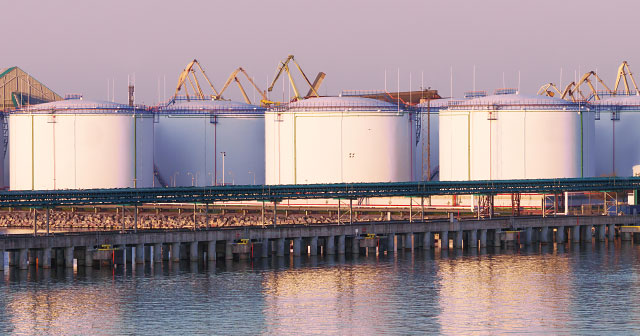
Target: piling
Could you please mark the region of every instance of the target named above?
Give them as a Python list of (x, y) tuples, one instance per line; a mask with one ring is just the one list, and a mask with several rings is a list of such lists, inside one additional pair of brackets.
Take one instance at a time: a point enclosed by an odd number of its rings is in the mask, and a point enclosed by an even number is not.
[(463, 247), (463, 231), (461, 230), (456, 230), (454, 234), (454, 248), (458, 249), (462, 249)]
[(335, 236), (329, 236), (325, 238), (326, 246), (326, 255), (334, 255), (335, 253)]
[(171, 244), (171, 261), (174, 262), (179, 262), (180, 260), (180, 245), (182, 245), (178, 242), (174, 242), (172, 243)]
[(558, 228), (557, 226), (556, 237), (556, 243), (561, 244), (565, 243), (566, 242), (565, 235), (565, 229), (567, 229), (563, 226), (559, 226)]
[(73, 252), (74, 254), (74, 248), (72, 247), (65, 247), (64, 250), (64, 266), (67, 268), (72, 268), (73, 266), (73, 261), (74, 257)]
[(24, 270), (26, 270), (28, 267), (28, 249), (24, 248), (19, 250), (18, 261), (18, 265), (19, 269)]
[(471, 230), (468, 232), (468, 236), (469, 248), (477, 248), (478, 246), (478, 230)]
[(317, 255), (318, 245), (318, 238), (319, 237), (315, 236), (311, 238), (310, 243), (310, 255), (313, 256)]
[(192, 262), (197, 261), (199, 260), (198, 247), (198, 242), (196, 241), (189, 243), (189, 260)]
[(144, 244), (136, 244), (135, 247), (135, 263), (138, 264), (143, 264), (144, 262)]
[(301, 252), (302, 238), (300, 237), (295, 237), (293, 240), (293, 255), (296, 257), (301, 256)]
[(208, 261), (216, 261), (217, 257), (216, 245), (216, 241), (215, 240), (207, 242), (207, 257)]
[(276, 254), (278, 257), (282, 257), (284, 256), (285, 244), (285, 238), (278, 238), (276, 241)]
[(615, 226), (614, 224), (610, 224), (609, 226), (608, 224), (608, 240), (610, 241), (614, 241), (615, 239)]
[(549, 243), (549, 227), (547, 226), (543, 226), (540, 230), (540, 243), (544, 245)]
[(430, 232), (426, 232), (423, 234), (423, 238), (422, 243), (423, 249), (430, 249), (433, 245), (433, 234)]
[(346, 238), (345, 235), (339, 235), (338, 238), (338, 254), (344, 255), (345, 253), (345, 247), (346, 243), (345, 242)]
[(480, 239), (479, 237), (480, 243), (480, 248), (486, 248), (487, 244), (487, 230), (485, 229), (481, 229), (480, 232)]

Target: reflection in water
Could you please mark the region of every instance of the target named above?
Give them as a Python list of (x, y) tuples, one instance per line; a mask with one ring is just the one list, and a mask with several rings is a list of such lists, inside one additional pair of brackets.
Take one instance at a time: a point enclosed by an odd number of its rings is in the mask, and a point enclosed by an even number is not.
[(289, 257), (225, 263), (168, 263), (113, 269), (5, 270), (0, 286), (0, 334), (309, 334), (420, 334), (433, 333), (456, 334), (493, 334), (502, 332), (525, 333), (604, 333), (610, 331), (632, 334), (640, 333), (639, 246), (619, 243), (609, 244), (550, 246), (517, 250), (436, 251), (409, 253), (387, 256), (369, 256)]

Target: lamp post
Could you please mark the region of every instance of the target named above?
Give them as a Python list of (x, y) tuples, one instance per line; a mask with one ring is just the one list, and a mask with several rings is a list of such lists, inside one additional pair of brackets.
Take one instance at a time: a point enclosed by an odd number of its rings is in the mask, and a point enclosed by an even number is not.
[(248, 172), (250, 176), (253, 175), (253, 185), (255, 185), (255, 173), (251, 171)]
[(191, 176), (192, 184), (193, 187), (194, 185), (194, 176), (191, 172), (187, 172), (187, 176)]
[(179, 175), (179, 172), (175, 171), (177, 172), (174, 172), (173, 177), (173, 187), (176, 187), (176, 175)]
[(223, 169), (222, 175), (223, 179), (222, 180), (222, 184), (224, 187), (225, 183), (225, 162), (226, 152), (222, 151), (224, 152), (220, 152), (222, 155), (222, 171)]

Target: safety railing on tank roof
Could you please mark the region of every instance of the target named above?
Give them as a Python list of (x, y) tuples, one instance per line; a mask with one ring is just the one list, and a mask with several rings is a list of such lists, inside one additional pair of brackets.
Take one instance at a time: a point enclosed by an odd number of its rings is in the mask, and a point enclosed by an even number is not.
[(571, 102), (554, 104), (542, 103), (526, 103), (528, 102), (519, 103), (507, 101), (494, 101), (491, 103), (472, 103), (462, 102), (458, 104), (449, 104), (448, 108), (452, 110), (512, 110), (516, 109), (521, 110), (570, 110), (568, 111), (586, 110), (590, 109), (592, 105), (585, 102), (577, 102), (575, 103)]
[(75, 107), (71, 106), (67, 107), (45, 108), (36, 107), (32, 106), (14, 110), (8, 114), (62, 114), (73, 112), (71, 113), (94, 114), (151, 114), (152, 112), (150, 108), (139, 106), (126, 106), (126, 105), (115, 107), (107, 105), (97, 105), (89, 107)]
[[(310, 104), (306, 104), (299, 106), (291, 106), (291, 105), (300, 103), (295, 102), (293, 103), (288, 103), (275, 106), (269, 108), (269, 111), (277, 112), (300, 111), (366, 111), (373, 112), (371, 111), (386, 112), (418, 112), (420, 108), (400, 104), (382, 105), (360, 104), (355, 103), (341, 104), (332, 103), (322, 104), (318, 103)], [(384, 104), (390, 104), (389, 102)]]
[(259, 107), (248, 108), (243, 106), (233, 106), (210, 108), (172, 108), (169, 106), (164, 106), (160, 107), (153, 107), (153, 113), (160, 115), (230, 115), (242, 114), (247, 115), (263, 115), (266, 110), (265, 108)]

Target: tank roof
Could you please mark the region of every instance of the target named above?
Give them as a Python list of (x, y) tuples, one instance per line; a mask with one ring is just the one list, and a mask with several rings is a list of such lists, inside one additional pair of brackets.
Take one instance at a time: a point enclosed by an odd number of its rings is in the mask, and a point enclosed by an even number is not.
[(236, 114), (264, 114), (266, 108), (241, 102), (221, 100), (203, 99), (196, 98), (176, 97), (170, 101), (165, 105), (160, 106), (156, 109), (161, 113), (172, 114), (208, 114), (212, 112), (219, 114), (225, 113)]
[(426, 101), (415, 106), (425, 109), (428, 107), (437, 109), (446, 108), (453, 103), (456, 103), (468, 101), (466, 99), (452, 98), (445, 98), (443, 99), (438, 99), (430, 100), (430, 101), (429, 105)]
[(570, 109), (580, 109), (581, 104), (576, 103), (557, 98), (538, 95), (527, 95), (515, 93), (516, 94), (503, 94), (493, 95), (455, 102), (452, 102), (448, 108), (465, 110), (470, 109), (502, 109), (506, 110), (513, 109), (522, 109), (527, 108), (539, 110)]
[(113, 102), (94, 100), (84, 99), (80, 97), (74, 97), (74, 98), (28, 106), (10, 113), (50, 113), (54, 112), (61, 113), (74, 113), (85, 114), (89, 113), (102, 114), (114, 114), (149, 113), (146, 109), (140, 106), (130, 106), (123, 104)]
[(636, 95), (619, 95), (615, 96), (610, 96), (604, 99), (597, 101), (591, 102), (595, 107), (600, 110), (631, 110), (636, 111), (640, 110), (640, 96)]
[[(380, 100), (360, 97), (349, 96), (347, 97), (322, 97), (306, 99), (290, 103), (284, 106), (285, 109), (306, 110), (315, 110), (336, 111), (340, 110), (359, 111), (370, 111), (374, 110), (381, 111), (398, 111), (398, 105)], [(405, 110), (405, 107), (401, 106), (399, 110)]]

